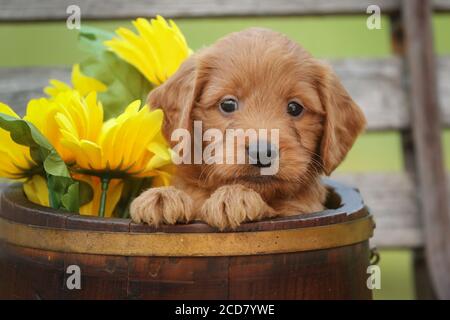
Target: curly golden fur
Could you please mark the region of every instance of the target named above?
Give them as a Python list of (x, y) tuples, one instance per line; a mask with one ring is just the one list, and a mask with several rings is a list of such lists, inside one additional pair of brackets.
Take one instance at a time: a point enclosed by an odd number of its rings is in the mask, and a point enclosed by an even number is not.
[[(134, 221), (152, 224), (184, 222), (200, 219), (220, 229), (235, 228), (241, 223), (276, 216), (285, 216), (322, 210), (326, 195), (326, 190), (320, 181), (320, 174), (329, 175), (341, 162), (365, 126), (365, 116), (349, 95), (331, 69), (314, 58), (300, 46), (280, 33), (264, 29), (253, 28), (233, 33), (219, 40), (215, 44), (192, 55), (168, 81), (150, 93), (147, 103), (153, 108), (162, 108), (165, 113), (163, 132), (169, 141), (173, 130), (179, 128), (191, 130), (194, 120), (202, 120), (204, 130), (215, 128), (222, 132), (230, 128), (279, 130), (279, 171), (273, 176), (261, 176), (258, 169), (250, 164), (182, 164), (178, 166), (172, 187), (153, 188), (146, 191), (134, 200), (131, 207), (131, 216)], [(218, 104), (225, 97), (230, 95), (239, 100), (239, 110), (228, 116), (219, 111)], [(301, 117), (295, 118), (287, 114), (286, 105), (293, 100), (301, 102), (305, 109)]]

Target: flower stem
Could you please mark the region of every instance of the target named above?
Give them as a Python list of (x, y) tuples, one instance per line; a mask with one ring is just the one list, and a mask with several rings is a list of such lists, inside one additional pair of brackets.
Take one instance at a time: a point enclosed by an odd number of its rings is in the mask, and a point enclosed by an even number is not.
[(58, 209), (57, 205), (58, 201), (56, 199), (53, 186), (53, 178), (51, 175), (47, 174), (46, 173), (47, 180), (47, 184), (49, 199), (49, 205), (51, 208)]
[(106, 177), (102, 177), (104, 178), (101, 178), (101, 196), (99, 210), (98, 214), (100, 217), (104, 217), (105, 215), (106, 204), (107, 192), (109, 186), (110, 178)]

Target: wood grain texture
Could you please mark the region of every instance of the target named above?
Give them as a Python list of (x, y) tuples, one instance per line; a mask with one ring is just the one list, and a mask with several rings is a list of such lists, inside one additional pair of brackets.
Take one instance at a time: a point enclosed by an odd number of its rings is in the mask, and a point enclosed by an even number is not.
[(58, 20), (67, 18), (66, 9), (69, 5), (78, 5), (81, 9), (82, 19), (101, 19), (145, 17), (152, 17), (158, 14), (168, 17), (211, 17), (234, 16), (314, 15), (345, 14), (365, 14), (367, 6), (375, 4), (379, 6), (384, 14), (399, 9), (399, 0), (280, 0), (276, 1), (270, 0), (226, 0), (222, 1), (196, 0), (183, 1), (179, 0), (134, 0), (125, 2), (120, 0), (98, 0), (94, 1), (88, 0), (0, 0), (0, 21), (25, 21), (48, 20)]
[(409, 118), (405, 96), (402, 88), (401, 65), (401, 60), (394, 57), (383, 59), (348, 59), (331, 61), (331, 65), (341, 80), (344, 86), (355, 101), (362, 109), (367, 119), (369, 130), (381, 130), (402, 129), (408, 127), (409, 122)]
[(431, 1), (425, 0), (402, 0), (403, 23), (405, 35), (405, 53), (407, 70), (410, 78), (408, 82), (408, 96), (411, 107), (412, 137), (414, 147), (415, 165), (419, 187), (418, 191), (424, 226), (425, 249), (428, 264), (431, 271), (431, 278), (438, 297), (444, 299), (450, 299), (450, 278), (447, 273), (450, 268), (450, 245), (448, 241), (448, 232), (450, 228), (450, 212), (448, 200), (448, 189), (442, 148), (441, 133), (441, 116), (438, 104), (439, 100), (437, 89), (436, 61), (434, 56)]
[[(229, 276), (232, 280), (229, 284), (229, 293), (230, 299), (264, 299), (269, 296), (274, 299), (321, 299), (351, 299), (356, 296), (362, 299), (371, 299), (371, 293), (367, 288), (366, 283), (360, 280), (348, 282), (353, 276), (357, 279), (367, 279), (367, 242), (357, 245), (325, 251), (310, 252), (302, 256), (281, 254), (267, 259), (261, 256), (253, 256), (246, 259), (239, 257), (230, 257)], [(323, 283), (327, 283), (329, 289), (325, 291), (320, 288)], [(358, 259), (350, 265), (343, 261), (347, 260)], [(271, 281), (274, 277), (278, 281)], [(342, 259), (343, 255), (347, 258)]]
[[(368, 120), (368, 130), (389, 130), (404, 129), (409, 126), (409, 118), (405, 93), (403, 89), (401, 67), (401, 61), (394, 57), (383, 59), (348, 59), (329, 61), (351, 95), (363, 110)], [(50, 68), (0, 68), (0, 101), (9, 105), (20, 114), (23, 115), (29, 99), (43, 96), (42, 90), (48, 83), (48, 79), (57, 79), (68, 82), (70, 78), (69, 68), (57, 67)], [(439, 59), (439, 74), (440, 98), (442, 109), (442, 117), (444, 125), (450, 128), (450, 56)]]
[[(413, 269), (415, 284), (416, 297), (420, 299), (428, 297), (429, 299), (434, 298), (430, 292), (432, 292), (432, 283), (429, 274), (430, 272), (424, 254), (424, 247), (423, 246), (412, 249), (413, 259)], [(415, 152), (414, 141), (411, 128), (400, 132), (404, 166), (405, 170), (415, 183), (416, 186), (418, 182), (416, 171), (417, 166), (415, 162)], [(399, 13), (390, 16), (390, 28), (392, 47), (392, 52), (399, 57), (404, 59), (406, 52), (404, 27), (402, 19), (402, 15)], [(416, 203), (416, 207), (420, 207), (420, 201), (419, 197), (414, 197), (417, 199), (412, 199), (411, 203)], [(408, 80), (409, 76), (405, 66), (403, 69), (403, 78)]]
[(165, 257), (134, 257), (129, 259), (129, 298), (136, 299), (229, 299), (228, 287), (229, 281), (229, 257), (215, 257), (214, 259), (206, 257), (185, 257), (181, 258)]
[[(44, 251), (40, 251), (28, 248), (16, 247), (12, 247), (1, 241), (0, 242), (0, 268), (2, 271), (0, 274), (0, 299), (20, 299), (24, 297), (28, 299), (40, 300), (45, 299), (57, 299), (61, 298), (63, 294), (64, 276), (65, 271), (64, 268), (64, 255), (56, 252)], [(51, 288), (48, 286), (51, 282), (55, 285)]]
[[(18, 247), (0, 241), (0, 299), (187, 299), (275, 299), (372, 299), (372, 294), (366, 285), (367, 275), (366, 271), (369, 264), (369, 247), (367, 241), (352, 245), (326, 250), (258, 256), (233, 257), (124, 257), (63, 253)], [(68, 265), (79, 265), (81, 272), (81, 290), (68, 290), (66, 285)]]
[[(204, 233), (196, 232), (197, 225), (186, 225), (185, 232), (170, 232), (175, 226), (167, 226), (164, 231), (151, 229), (148, 233), (135, 233), (128, 229), (131, 220), (105, 219), (62, 214), (63, 224), (55, 215), (55, 210), (34, 205), (25, 199), (19, 185), (2, 192), (0, 208), (0, 298), (7, 299), (371, 299), (372, 295), (366, 284), (370, 255), (368, 239), (372, 236), (373, 223), (357, 190), (329, 180), (323, 180), (334, 192), (327, 202), (333, 207), (321, 212), (269, 220), (265, 222), (252, 222), (245, 225), (261, 225), (257, 228), (222, 232), (205, 225), (211, 231)], [(38, 229), (47, 234), (55, 235), (64, 233), (62, 239), (70, 245), (66, 248), (55, 247), (59, 239), (48, 240), (43, 247), (35, 244), (47, 237), (43, 234), (35, 237), (29, 234), (23, 237), (17, 227)], [(71, 264), (80, 268), (81, 290), (69, 290), (66, 285), (70, 275), (66, 270)], [(271, 247), (283, 244), (306, 244), (310, 248), (304, 251), (296, 247), (282, 251), (272, 251)], [(344, 239), (357, 235), (361, 230), (346, 227), (360, 223), (365, 220), (365, 234), (350, 243)], [(197, 256), (192, 251), (193, 247), (217, 248), (220, 253)], [(341, 243), (328, 248), (323, 239), (331, 239), (337, 230), (345, 231), (336, 236)], [(99, 243), (107, 248), (124, 247), (123, 252), (93, 250)], [(80, 233), (84, 236), (73, 240), (67, 233)], [(88, 250), (83, 251), (77, 250), (76, 246), (83, 243), (87, 245)], [(14, 237), (31, 240), (26, 243), (12, 241)], [(267, 237), (263, 243), (247, 237)], [(133, 248), (150, 249), (147, 253), (141, 251), (137, 254)], [(6, 224), (13, 225), (16, 230), (7, 230)], [(188, 241), (191, 236), (197, 237), (196, 241)], [(256, 250), (247, 251), (252, 246), (257, 246)], [(164, 251), (153, 251), (162, 246)], [(285, 240), (282, 233), (289, 234)], [(226, 251), (229, 244), (233, 250)], [(301, 225), (295, 225), (297, 219)], [(304, 232), (312, 234), (310, 238)], [(93, 225), (89, 220), (96, 221)]]

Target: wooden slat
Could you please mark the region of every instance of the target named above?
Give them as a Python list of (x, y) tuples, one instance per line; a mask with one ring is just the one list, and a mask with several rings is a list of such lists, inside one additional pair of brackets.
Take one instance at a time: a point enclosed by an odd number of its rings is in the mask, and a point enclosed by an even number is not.
[(450, 1), (446, 0), (433, 0), (433, 7), (434, 11), (442, 12), (446, 12), (450, 11)]
[(436, 66), (437, 72), (438, 90), (439, 98), (439, 105), (441, 112), (440, 116), (444, 124), (448, 127), (450, 123), (450, 57), (446, 58), (438, 58), (437, 61), (437, 68)]
[(402, 89), (401, 66), (401, 61), (394, 57), (383, 59), (347, 59), (332, 62), (333, 67), (343, 84), (357, 104), (362, 108), (368, 121), (368, 130), (385, 130), (407, 128), (409, 121), (405, 96)]
[(373, 242), (379, 247), (387, 248), (414, 247), (420, 247), (423, 243), (423, 238), (422, 229), (420, 224), (419, 209), (416, 204), (416, 192), (411, 177), (403, 173), (374, 173), (344, 174), (341, 173), (332, 175), (332, 178), (352, 186), (357, 186), (375, 219), (376, 225)]
[[(368, 121), (368, 130), (376, 131), (405, 129), (409, 127), (410, 117), (408, 110), (407, 99), (404, 90), (402, 71), (402, 64), (401, 59), (394, 57), (383, 59), (345, 59), (332, 62), (333, 68), (341, 79), (346, 89), (363, 110)], [(440, 57), (437, 62), (437, 71), (442, 124), (446, 127), (450, 127), (450, 57)]]
[[(401, 61), (393, 57), (382, 59), (347, 59), (331, 62), (335, 70), (350, 93), (363, 110), (368, 120), (368, 130), (391, 130), (404, 129), (408, 127), (409, 119), (405, 95), (402, 89), (401, 72)], [(68, 82), (70, 78), (69, 69), (64, 67), (54, 68), (39, 68), (0, 68), (0, 101), (6, 103), (23, 115), (28, 99), (42, 96), (42, 90), (47, 84), (49, 79), (58, 79)], [(439, 60), (440, 97), (442, 110), (442, 118), (445, 125), (450, 128), (450, 57), (446, 57)]]
[(399, 9), (399, 0), (265, 0), (224, 0), (220, 1), (200, 0), (185, 1), (181, 0), (132, 0), (128, 1), (118, 0), (33, 0), (0, 0), (0, 21), (58, 20), (67, 18), (66, 9), (69, 5), (77, 5), (81, 8), (82, 19), (103, 19), (145, 17), (150, 17), (160, 14), (167, 17), (209, 17), (232, 16), (316, 15), (339, 14), (365, 14), (368, 5), (378, 5), (383, 13), (388, 13)]
[(433, 43), (431, 0), (402, 0), (403, 23), (405, 35), (405, 49), (406, 65), (409, 76), (408, 87), (408, 96), (411, 107), (412, 135), (415, 152), (414, 156), (419, 188), (420, 204), (424, 229), (425, 246), (427, 263), (431, 272), (431, 278), (438, 297), (444, 299), (450, 299), (450, 278), (447, 273), (450, 268), (450, 245), (448, 241), (448, 233), (450, 229), (450, 212), (448, 200), (448, 192), (443, 155), (440, 124), (441, 120), (438, 103), (439, 103), (436, 66)]
[(48, 85), (49, 79), (57, 79), (70, 84), (70, 72), (69, 68), (61, 67), (42, 68), (38, 67), (33, 67), (31, 68), (0, 68), (0, 101), (9, 105), (20, 115), (24, 115), (28, 101), (33, 98), (38, 98), (43, 96), (43, 88)]
[[(391, 13), (397, 11), (400, 6), (400, 0), (280, 0), (276, 1), (270, 0), (225, 0), (221, 1), (199, 0), (132, 0), (128, 1), (116, 0), (26, 0), (0, 0), (0, 21), (22, 21), (61, 20), (67, 18), (66, 8), (70, 5), (78, 5), (81, 9), (82, 19), (101, 19), (132, 18), (140, 16), (150, 17), (160, 14), (167, 17), (211, 17), (234, 16), (271, 16), (353, 14), (366, 14), (366, 10), (369, 5), (379, 5), (383, 14)], [(450, 2), (446, 0), (434, 0), (435, 11), (450, 12)]]
[[(422, 298), (429, 299), (435, 299), (435, 296), (432, 294), (433, 290), (433, 286), (429, 275), (429, 271), (424, 252), (424, 246), (415, 248), (411, 251), (413, 258), (413, 269), (416, 297), (420, 299)], [(400, 135), (403, 154), (404, 169), (413, 179), (413, 181), (417, 181), (415, 158), (415, 149), (411, 130), (403, 130)], [(392, 46), (392, 50), (394, 54), (400, 57), (405, 57), (405, 37), (401, 13), (389, 16), (390, 22), (390, 30)], [(408, 79), (407, 69), (403, 67), (404, 79)], [(420, 204), (418, 196), (416, 200), (417, 208)]]

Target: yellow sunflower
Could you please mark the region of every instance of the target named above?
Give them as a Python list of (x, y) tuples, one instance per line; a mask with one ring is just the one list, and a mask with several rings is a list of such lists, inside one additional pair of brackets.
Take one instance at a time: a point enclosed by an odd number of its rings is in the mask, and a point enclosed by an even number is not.
[(150, 111), (147, 106), (141, 107), (140, 101), (135, 101), (127, 107), (124, 113), (103, 123), (101, 104), (95, 103), (96, 99), (95, 93), (91, 93), (84, 99), (78, 96), (79, 102), (72, 105), (62, 112), (56, 114), (55, 118), (62, 136), (61, 143), (73, 156), (75, 160), (73, 169), (81, 173), (87, 173), (99, 176), (107, 175), (116, 178), (121, 178), (130, 176), (141, 177), (155, 176), (159, 174), (158, 168), (170, 164), (171, 160), (169, 148), (161, 133), (163, 114), (162, 110)]
[[(80, 209), (81, 214), (95, 214), (98, 209), (101, 215), (111, 216), (122, 192), (123, 183), (120, 179), (128, 177), (154, 177), (154, 183), (160, 185), (168, 185), (170, 181), (171, 159), (169, 147), (161, 132), (163, 117), (162, 110), (150, 111), (146, 105), (141, 108), (141, 101), (132, 102), (120, 116), (103, 123), (103, 109), (101, 103), (97, 101), (97, 96), (94, 91), (84, 97), (74, 89), (58, 93), (55, 97), (30, 100), (24, 119), (32, 123), (50, 142), (64, 161), (69, 165), (74, 177), (91, 185), (94, 197), (92, 201)], [(25, 180), (24, 190), (28, 198), (33, 202), (48, 206), (48, 193), (45, 180), (36, 163), (31, 158), (29, 148), (16, 144), (11, 138), (9, 132), (0, 129), (0, 176), (4, 178)], [(0, 112), (20, 118), (8, 105), (0, 104)]]
[[(71, 171), (79, 174), (97, 177), (95, 181), (93, 206), (88, 209), (83, 209), (82, 213), (90, 210), (99, 203), (98, 207), (100, 216), (108, 214), (106, 198), (111, 187), (109, 182), (129, 177), (155, 177), (165, 185), (169, 184), (170, 173), (166, 169), (171, 163), (171, 156), (169, 147), (161, 133), (163, 114), (162, 110), (150, 111), (147, 106), (141, 107), (141, 101), (135, 101), (129, 105), (121, 115), (103, 122), (103, 110), (101, 104), (96, 101), (96, 93), (92, 92), (85, 98), (81, 97), (76, 91), (61, 93), (56, 99), (63, 95), (67, 95), (66, 101), (56, 113), (54, 118), (58, 126), (61, 137), (60, 141), (61, 147), (65, 149), (67, 160), (71, 165)], [(120, 197), (121, 187), (112, 182), (112, 187), (117, 189), (112, 193)], [(117, 203), (118, 197), (110, 201)], [(95, 198), (100, 193), (100, 199)]]
[(50, 97), (56, 97), (60, 93), (69, 91), (74, 90), (78, 91), (82, 96), (85, 96), (91, 92), (95, 91), (99, 93), (107, 90), (107, 86), (98, 80), (94, 78), (89, 77), (85, 75), (81, 72), (79, 64), (75, 64), (72, 69), (71, 80), (73, 88), (67, 84), (58, 80), (53, 79), (49, 81), (50, 85), (44, 88), (44, 92)]
[[(40, 175), (42, 170), (31, 157), (29, 148), (18, 144), (12, 140), (9, 132), (0, 128), (0, 178), (13, 179), (23, 181), (23, 188), (27, 198), (33, 202), (44, 206), (48, 206), (49, 202), (47, 186), (44, 177)], [(21, 118), (8, 106), (0, 102), (0, 112), (19, 119)]]
[[(18, 144), (14, 141), (12, 139), (9, 132), (0, 128), (0, 175), (2, 178), (13, 179), (21, 179), (26, 178), (32, 175), (37, 166), (31, 157), (29, 148)], [(0, 112), (19, 119), (21, 118), (8, 106), (6, 104), (0, 103)]]
[(183, 35), (175, 23), (170, 19), (168, 23), (162, 16), (158, 16), (149, 22), (147, 19), (139, 18), (132, 22), (137, 31), (137, 34), (126, 28), (121, 27), (116, 30), (117, 37), (104, 42), (106, 46), (124, 60), (135, 67), (147, 80), (155, 85), (159, 85), (166, 81), (173, 73), (175, 73), (184, 60), (193, 52), (189, 48)]

